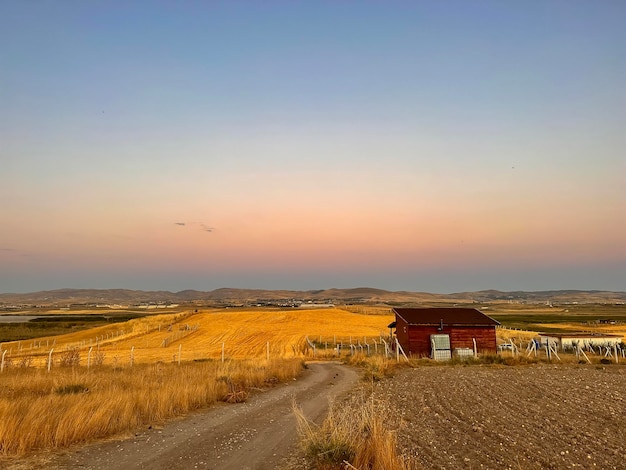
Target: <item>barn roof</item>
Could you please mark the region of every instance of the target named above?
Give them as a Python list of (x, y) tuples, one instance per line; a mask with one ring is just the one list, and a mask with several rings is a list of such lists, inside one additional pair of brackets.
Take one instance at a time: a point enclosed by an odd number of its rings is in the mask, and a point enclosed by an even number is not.
[(474, 308), (394, 308), (393, 312), (404, 320), (410, 325), (439, 325), (443, 322), (444, 325), (467, 326), (492, 326), (499, 325), (500, 323)]

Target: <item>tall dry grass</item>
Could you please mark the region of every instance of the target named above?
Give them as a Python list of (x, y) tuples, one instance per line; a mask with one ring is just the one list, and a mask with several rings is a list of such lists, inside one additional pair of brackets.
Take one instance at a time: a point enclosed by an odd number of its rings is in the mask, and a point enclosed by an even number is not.
[(290, 379), (298, 375), (302, 369), (302, 361), (295, 359), (277, 359), (269, 361), (248, 360), (220, 362), (212, 361), (184, 363), (180, 366), (161, 363), (122, 368), (106, 367), (92, 368), (89, 372), (85, 367), (59, 368), (50, 373), (42, 369), (14, 369), (0, 375), (0, 456), (20, 456), (37, 449), (59, 448), (131, 431), (143, 426), (162, 423), (167, 419), (210, 405), (227, 397), (234, 390), (243, 391)]
[(397, 452), (396, 434), (386, 426), (385, 418), (391, 411), (385, 407), (384, 402), (360, 395), (352, 397), (347, 401), (340, 404), (331, 403), (329, 413), (320, 426), (307, 420), (300, 408), (294, 406), (302, 448), (311, 465), (320, 470), (355, 468), (362, 470), (412, 470), (418, 468), (416, 463), (402, 457)]
[[(320, 426), (308, 421), (300, 409), (294, 403), (294, 411), (298, 424), (298, 430), (302, 447), (311, 465), (320, 470), (346, 469), (373, 470), (412, 470), (418, 468), (417, 464), (406, 459), (398, 454), (395, 432), (391, 430), (386, 421), (390, 411), (384, 402), (371, 397), (367, 398), (363, 391), (340, 403), (332, 403), (327, 416)], [(392, 375), (398, 367), (405, 367), (406, 363), (398, 363), (381, 355), (368, 356), (360, 353), (344, 357), (343, 361), (347, 364), (361, 368), (363, 372), (363, 380), (367, 382), (377, 381)]]
[(346, 364), (360, 368), (363, 372), (363, 379), (366, 381), (378, 381), (386, 377), (389, 377), (393, 375), (395, 370), (401, 367), (411, 366), (410, 364), (404, 361), (398, 362), (394, 359), (387, 358), (383, 355), (374, 355), (368, 356), (360, 353), (345, 357), (343, 360)]

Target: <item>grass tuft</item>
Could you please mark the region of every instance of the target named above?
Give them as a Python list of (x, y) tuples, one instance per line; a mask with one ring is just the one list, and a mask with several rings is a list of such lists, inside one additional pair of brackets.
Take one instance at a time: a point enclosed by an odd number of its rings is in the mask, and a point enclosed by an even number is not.
[(379, 381), (384, 378), (392, 376), (395, 370), (399, 367), (405, 366), (406, 362), (398, 363), (394, 360), (391, 360), (381, 355), (367, 356), (363, 354), (357, 354), (344, 358), (344, 362), (349, 365), (359, 367), (363, 370), (363, 380), (368, 382)]
[(70, 384), (68, 385), (60, 386), (55, 389), (55, 393), (62, 395), (72, 394), (85, 393), (89, 391), (88, 387), (83, 384)]
[(362, 396), (355, 396), (340, 405), (332, 402), (327, 416), (320, 426), (307, 420), (301, 409), (294, 404), (294, 408), (302, 447), (307, 458), (313, 467), (326, 470), (349, 468), (357, 468), (361, 470), (408, 470), (416, 468), (415, 464), (399, 456), (397, 452), (396, 434), (386, 428), (384, 418), (388, 412), (382, 401), (377, 401), (372, 398), (366, 399)]

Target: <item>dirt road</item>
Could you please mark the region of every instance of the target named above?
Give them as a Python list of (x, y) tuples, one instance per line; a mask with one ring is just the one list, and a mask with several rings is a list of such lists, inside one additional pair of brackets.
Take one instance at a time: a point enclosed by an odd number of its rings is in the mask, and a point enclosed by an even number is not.
[(139, 433), (134, 438), (114, 441), (87, 446), (45, 462), (40, 468), (53, 469), (105, 469), (109, 470), (148, 469), (154, 470), (187, 469), (252, 469), (259, 470), (280, 468), (282, 464), (297, 452), (296, 422), (292, 410), (293, 399), (300, 405), (309, 419), (320, 420), (327, 411), (329, 400), (350, 390), (358, 380), (358, 374), (354, 370), (337, 363), (313, 363), (298, 380), (255, 395), (244, 404), (224, 405), (170, 423), (159, 429), (149, 429)]

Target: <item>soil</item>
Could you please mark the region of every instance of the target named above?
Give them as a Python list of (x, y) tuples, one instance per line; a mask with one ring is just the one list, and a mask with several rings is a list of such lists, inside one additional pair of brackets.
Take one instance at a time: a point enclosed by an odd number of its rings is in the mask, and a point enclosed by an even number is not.
[(550, 469), (581, 468), (624, 469), (626, 462), (626, 367), (613, 365), (601, 366), (565, 365), (534, 365), (530, 366), (439, 366), (404, 369), (391, 379), (378, 382), (374, 387), (374, 395), (387, 402), (390, 427), (395, 428), (402, 453), (412, 461), (424, 468), (453, 469)]
[(113, 470), (146, 469), (157, 470), (183, 469), (258, 470), (282, 468), (293, 465), (299, 454), (295, 417), (292, 406), (295, 401), (310, 420), (319, 422), (327, 412), (329, 401), (344, 394), (354, 387), (359, 376), (357, 371), (337, 363), (312, 363), (300, 378), (294, 381), (254, 395), (244, 404), (223, 404), (185, 418), (174, 421), (159, 429), (145, 429), (129, 439), (116, 440), (90, 445), (47, 458), (12, 463), (10, 469), (102, 469)]

